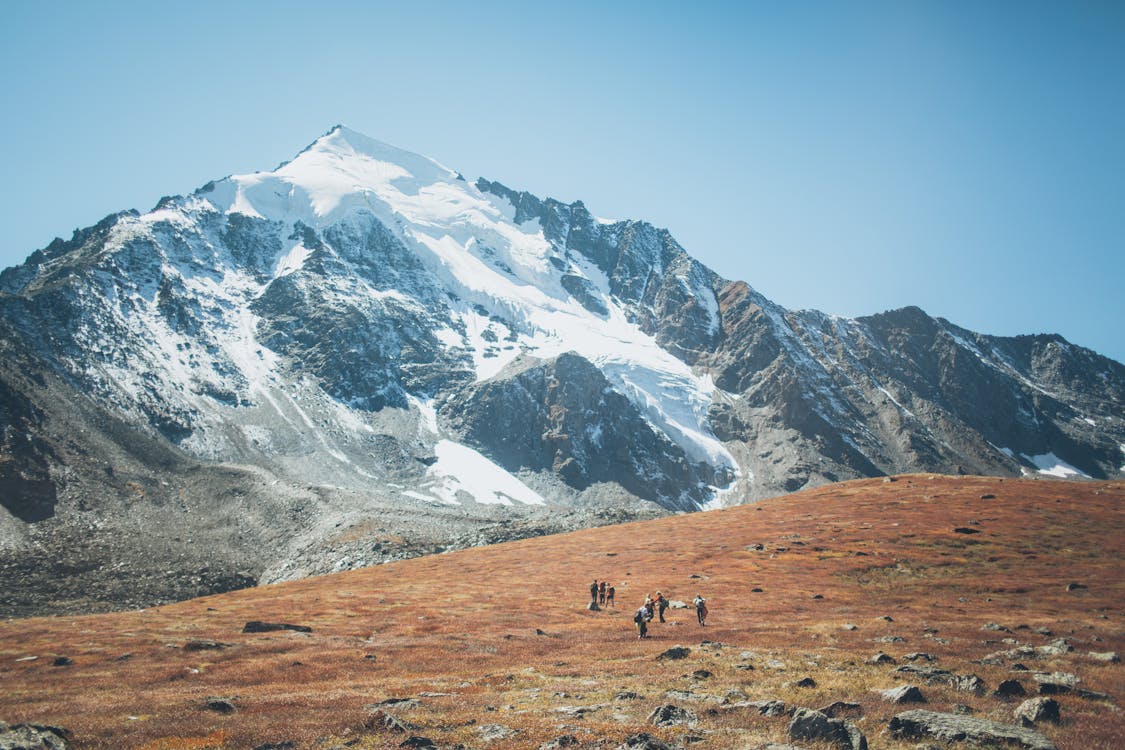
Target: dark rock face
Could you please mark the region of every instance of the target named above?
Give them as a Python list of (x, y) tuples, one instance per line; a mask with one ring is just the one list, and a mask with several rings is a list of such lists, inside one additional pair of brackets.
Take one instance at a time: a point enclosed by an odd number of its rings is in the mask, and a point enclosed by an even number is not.
[(709, 486), (726, 484), (730, 479), (706, 464), (692, 462), (681, 448), (653, 429), (629, 400), (612, 389), (603, 374), (587, 360), (571, 352), (549, 362), (530, 363), (525, 368), (506, 371), (490, 380), (468, 387), (461, 396), (450, 399), (442, 409), (453, 428), (511, 472), (523, 469), (555, 472), (570, 486), (581, 490), (596, 482), (615, 482), (637, 496), (671, 508), (687, 510), (705, 498)]

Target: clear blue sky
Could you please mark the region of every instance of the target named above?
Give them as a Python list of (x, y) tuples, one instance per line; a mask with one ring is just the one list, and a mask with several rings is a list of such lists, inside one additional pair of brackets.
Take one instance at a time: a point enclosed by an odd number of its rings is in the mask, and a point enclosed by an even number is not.
[(119, 209), (148, 209), (164, 194), (184, 193), (225, 174), (273, 168), (339, 121), (375, 138), (427, 155), (458, 171), (568, 201), (581, 199), (601, 217), (645, 219), (668, 228), (690, 252), (725, 277), (743, 279), (784, 306), (856, 316), (912, 304), (976, 331), (1005, 335), (1053, 331), (1123, 362), (1125, 350), (1125, 2), (923, 1), (885, 2), (566, 2), (334, 2), (320, 9), (306, 2), (78, 3), (0, 3), (0, 87), (5, 171), (0, 186), (0, 267), (18, 263), (36, 248)]

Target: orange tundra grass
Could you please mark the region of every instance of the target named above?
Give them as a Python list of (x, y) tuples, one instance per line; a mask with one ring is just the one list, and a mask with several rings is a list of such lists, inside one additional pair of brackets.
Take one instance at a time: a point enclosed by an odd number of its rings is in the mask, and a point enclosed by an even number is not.
[[(842, 483), (746, 506), (501, 544), (188, 601), (147, 610), (82, 617), (39, 618), (0, 622), (0, 720), (65, 726), (76, 748), (246, 748), (291, 741), (297, 748), (395, 748), (407, 737), (371, 724), (371, 707), (392, 698), (418, 701), (381, 708), (442, 747), (529, 748), (569, 733), (589, 747), (613, 747), (640, 730), (673, 743), (693, 734), (696, 748), (739, 748), (786, 741), (787, 718), (764, 717), (738, 701), (781, 700), (790, 705), (821, 707), (838, 700), (860, 703), (862, 715), (851, 718), (877, 748), (912, 749), (918, 740), (897, 740), (885, 732), (889, 718), (906, 708), (885, 703), (872, 691), (916, 683), (935, 712), (969, 705), (975, 716), (1010, 723), (1015, 702), (989, 695), (1000, 681), (1014, 677), (1034, 694), (1031, 676), (980, 660), (991, 653), (1066, 637), (1075, 649), (1068, 655), (1025, 662), (1031, 670), (1074, 672), (1084, 689), (1110, 695), (1110, 701), (1061, 694), (1062, 723), (1038, 728), (1061, 748), (1125, 748), (1125, 719), (1115, 706), (1125, 693), (1124, 665), (1097, 661), (1088, 652), (1124, 651), (1125, 484), (912, 476)], [(981, 696), (919, 681), (867, 660), (882, 650), (902, 665), (905, 653), (926, 651), (939, 669), (982, 677), (990, 692)], [(709, 600), (708, 626), (699, 628), (692, 609), (670, 609), (667, 624), (652, 623), (649, 641), (637, 640), (631, 616), (646, 594), (660, 590), (671, 600), (689, 603), (697, 592)], [(693, 727), (656, 728), (645, 721), (652, 709), (667, 702), (692, 709), (698, 718)], [(589, 582), (595, 578), (616, 584), (617, 609), (587, 612)], [(308, 625), (313, 632), (241, 633), (249, 619)], [(657, 661), (657, 654), (678, 643), (692, 648), (686, 660)], [(206, 706), (215, 697), (234, 709), (223, 714)], [(190, 650), (191, 643), (209, 638), (218, 649)], [(485, 741), (490, 724), (512, 733)], [(71, 665), (53, 666), (55, 656), (70, 657)], [(1009, 631), (981, 629), (991, 622)], [(806, 676), (816, 687), (796, 686)]]

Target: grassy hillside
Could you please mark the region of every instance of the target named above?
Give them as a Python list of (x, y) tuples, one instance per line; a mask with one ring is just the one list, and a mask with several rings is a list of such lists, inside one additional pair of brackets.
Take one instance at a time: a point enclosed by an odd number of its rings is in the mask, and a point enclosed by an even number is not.
[[(532, 748), (570, 734), (584, 747), (615, 748), (636, 732), (697, 748), (752, 748), (787, 741), (788, 716), (764, 716), (754, 701), (817, 708), (839, 701), (860, 704), (843, 714), (864, 732), (873, 748), (915, 748), (920, 740), (899, 740), (886, 732), (889, 718), (913, 706), (1012, 723), (1012, 710), (1023, 699), (992, 696), (1000, 682), (1016, 678), (1031, 696), (1038, 688), (1031, 672), (1067, 672), (1081, 681), (1058, 699), (1062, 721), (1036, 727), (1060, 748), (1125, 748), (1125, 666), (1089, 655), (1125, 649), (1125, 482), (1081, 483), (916, 476), (838, 484), (753, 505), (508, 543), (183, 602), (150, 610), (90, 616), (11, 620), (0, 623), (0, 721), (57, 725), (70, 731), (72, 748), (395, 748), (410, 736), (428, 737), (439, 747)], [(647, 640), (638, 640), (630, 615), (649, 591), (685, 602), (702, 593), (712, 610), (706, 627), (698, 627), (691, 609), (672, 609)], [(979, 677), (985, 688), (972, 691), (894, 670), (908, 664)], [(589, 582), (595, 577), (616, 583), (617, 609), (587, 612)], [(692, 710), (696, 719), (689, 725), (656, 727), (647, 720), (653, 709), (668, 703)], [(873, 691), (906, 684), (920, 686), (926, 705), (895, 706)], [(242, 633), (251, 619), (309, 626), (312, 632)], [(986, 658), (998, 652), (1049, 645), (1064, 637), (1072, 651)], [(656, 658), (675, 644), (691, 649), (683, 660)], [(386, 715), (411, 725), (404, 733), (385, 727)], [(882, 651), (893, 663), (870, 663)]]

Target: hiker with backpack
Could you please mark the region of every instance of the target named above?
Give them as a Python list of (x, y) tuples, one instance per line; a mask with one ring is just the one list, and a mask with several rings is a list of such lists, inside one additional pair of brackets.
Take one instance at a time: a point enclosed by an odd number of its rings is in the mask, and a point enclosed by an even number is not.
[(708, 610), (706, 606), (705, 599), (697, 593), (693, 601), (693, 603), (696, 609), (697, 619), (700, 626), (705, 626), (705, 622)]
[(648, 637), (647, 630), (647, 624), (652, 618), (653, 612), (649, 604), (645, 602), (637, 611), (634, 616), (634, 622), (637, 626), (639, 634), (637, 637), (643, 639)]

